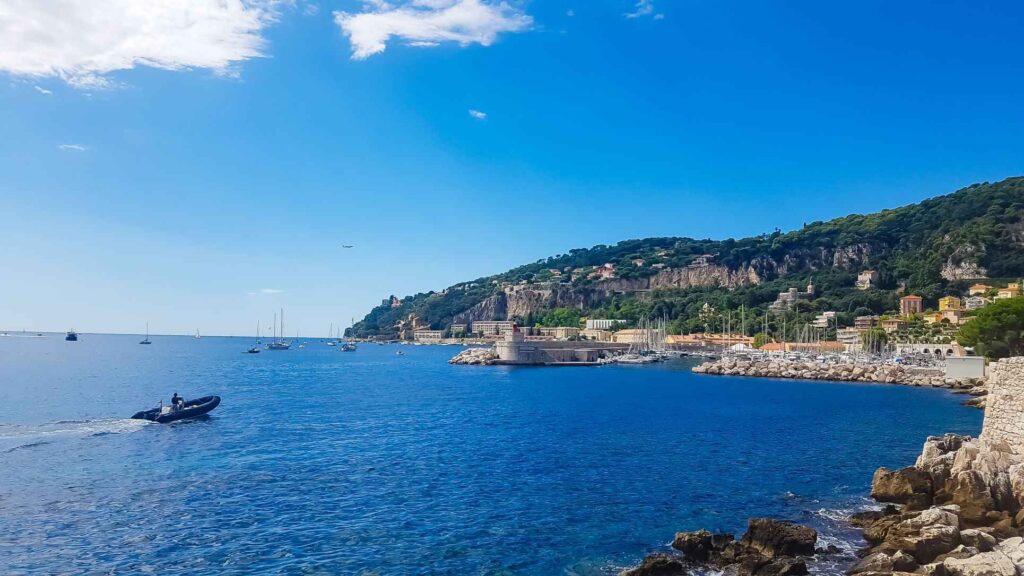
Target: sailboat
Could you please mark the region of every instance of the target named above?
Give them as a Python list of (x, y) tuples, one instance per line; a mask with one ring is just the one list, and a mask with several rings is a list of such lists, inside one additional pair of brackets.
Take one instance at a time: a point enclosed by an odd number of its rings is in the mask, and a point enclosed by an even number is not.
[(329, 329), (329, 334), (327, 342), (328, 347), (329, 346), (336, 346), (336, 342), (337, 341), (333, 340), (334, 334), (333, 327), (333, 323), (331, 323)]
[(275, 313), (275, 328), (274, 341), (266, 347), (269, 350), (289, 350), (291, 346), (289, 342), (285, 341), (283, 337), (284, 332), (283, 321), (284, 316), (282, 307), (281, 312), (281, 327), (280, 332), (282, 336), (279, 340), (277, 336), (277, 318)]
[(148, 323), (147, 321), (146, 326), (146, 335), (145, 339), (139, 342), (139, 344), (146, 345), (150, 345), (151, 343), (150, 338), (149, 340)]
[[(353, 352), (357, 350), (356, 344), (351, 340), (344, 341), (340, 350), (343, 352)], [(354, 318), (353, 320), (353, 327), (354, 325)], [(340, 327), (339, 330), (340, 333)]]
[(193, 338), (196, 339), (200, 339), (201, 337), (198, 329), (197, 329), (195, 334)]
[(258, 320), (257, 326), (256, 337), (256, 341), (254, 346), (249, 348), (247, 351), (250, 354), (255, 354), (260, 353), (259, 342), (260, 344), (259, 334), (260, 336), (259, 324)]

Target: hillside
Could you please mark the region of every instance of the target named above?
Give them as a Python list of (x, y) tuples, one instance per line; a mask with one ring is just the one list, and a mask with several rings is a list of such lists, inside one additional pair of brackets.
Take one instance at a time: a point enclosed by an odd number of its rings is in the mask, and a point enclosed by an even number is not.
[[(356, 337), (391, 337), (414, 325), (442, 329), (452, 323), (510, 318), (530, 325), (555, 308), (573, 308), (586, 315), (635, 320), (642, 316), (668, 317), (674, 331), (702, 330), (703, 323), (697, 316), (705, 301), (721, 309), (745, 307), (751, 314), (762, 314), (780, 291), (814, 282), (817, 298), (800, 302), (788, 312), (800, 319), (830, 309), (847, 316), (895, 310), (901, 292), (921, 294), (927, 307), (945, 294), (962, 294), (970, 280), (984, 278), (1016, 278), (1024, 274), (1024, 176), (993, 183), (978, 184), (916, 204), (865, 215), (852, 215), (825, 222), (811, 222), (799, 230), (740, 239), (703, 240), (681, 237), (638, 239), (574, 250), (491, 276), (457, 284), (444, 290), (385, 301), (352, 328)], [(879, 272), (874, 289), (856, 290), (857, 273), (868, 268)]]

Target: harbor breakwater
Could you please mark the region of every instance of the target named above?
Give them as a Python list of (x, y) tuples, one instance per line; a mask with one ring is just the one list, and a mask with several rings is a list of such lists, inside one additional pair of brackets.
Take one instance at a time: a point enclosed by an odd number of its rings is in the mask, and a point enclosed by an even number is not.
[(765, 360), (726, 357), (698, 365), (691, 370), (695, 373), (712, 375), (781, 378), (850, 382), (892, 384), (926, 387), (945, 388), (974, 397), (967, 404), (983, 409), (988, 391), (985, 380), (972, 378), (954, 379), (932, 371), (921, 371), (899, 365), (878, 363), (830, 363), (778, 358)]

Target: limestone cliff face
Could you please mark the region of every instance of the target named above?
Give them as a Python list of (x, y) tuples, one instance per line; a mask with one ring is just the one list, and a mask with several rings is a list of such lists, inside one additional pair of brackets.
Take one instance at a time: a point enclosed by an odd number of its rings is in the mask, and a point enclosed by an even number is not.
[(978, 261), (979, 250), (970, 244), (963, 244), (955, 248), (953, 252), (944, 263), (941, 270), (941, 276), (945, 279), (950, 281), (983, 278), (987, 277), (987, 271), (983, 268), (979, 266)]
[(507, 312), (507, 303), (504, 294), (500, 294), (491, 296), (472, 307), (454, 316), (453, 323), (469, 323), (474, 321), (497, 320), (506, 318)]
[(665, 288), (718, 287), (727, 287), (731, 288), (760, 283), (761, 279), (760, 275), (755, 268), (748, 266), (738, 269), (732, 270), (724, 266), (716, 265), (709, 265), (705, 266), (690, 266), (685, 268), (664, 270), (649, 279), (648, 289)]

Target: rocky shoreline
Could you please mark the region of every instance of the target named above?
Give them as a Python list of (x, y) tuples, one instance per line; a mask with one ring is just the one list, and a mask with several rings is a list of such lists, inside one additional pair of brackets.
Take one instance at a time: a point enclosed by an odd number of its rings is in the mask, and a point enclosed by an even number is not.
[[(876, 470), (871, 483), (871, 497), (885, 506), (881, 509), (855, 513), (849, 523), (860, 530), (866, 545), (856, 553), (858, 560), (845, 571), (852, 576), (1024, 576), (1024, 376), (1024, 357), (1001, 360), (992, 366), (987, 384), (991, 393), (980, 438), (950, 434), (929, 437), (914, 465), (893, 471), (883, 467)], [(639, 566), (623, 571), (622, 576), (682, 576), (711, 570), (736, 576), (800, 576), (807, 573), (807, 561), (835, 552), (813, 547), (812, 529), (765, 519), (751, 519), (747, 534), (736, 543), (731, 535), (702, 531), (678, 533), (672, 545), (673, 551), (649, 554)]]
[(944, 388), (972, 396), (965, 404), (984, 409), (988, 389), (983, 379), (948, 379), (941, 375), (915, 371), (899, 365), (809, 362), (800, 360), (774, 359), (769, 360), (747, 359), (726, 357), (704, 363), (691, 369), (694, 373), (713, 375), (798, 379), (870, 383), (896, 384), (912, 386)]

